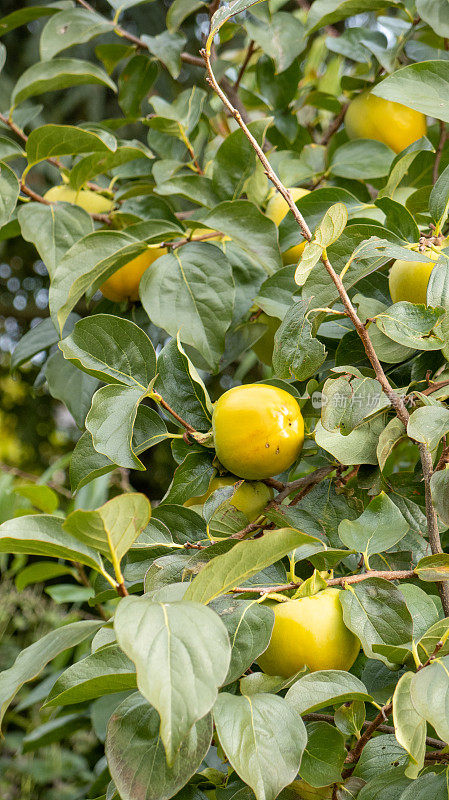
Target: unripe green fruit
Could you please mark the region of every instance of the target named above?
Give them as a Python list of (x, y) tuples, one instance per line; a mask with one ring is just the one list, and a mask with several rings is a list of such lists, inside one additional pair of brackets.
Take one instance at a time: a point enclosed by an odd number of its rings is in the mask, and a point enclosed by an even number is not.
[[(268, 503), (274, 495), (273, 489), (260, 482), (248, 482), (244, 481), (237, 489), (230, 500), (230, 504), (245, 515), (251, 523), (259, 517)], [(191, 498), (183, 504), (187, 507), (202, 506), (211, 494), (218, 489), (234, 485), (237, 479), (235, 477), (228, 476), (213, 478), (207, 491), (203, 495)]]
[(342, 608), (340, 602), (340, 589), (328, 588), (314, 595), (279, 603), (274, 607), (275, 621), (271, 639), (267, 649), (258, 659), (259, 666), (269, 675), (292, 676), (306, 665), (311, 671), (332, 669), (341, 670), (349, 670), (360, 651), (360, 640), (344, 625)]

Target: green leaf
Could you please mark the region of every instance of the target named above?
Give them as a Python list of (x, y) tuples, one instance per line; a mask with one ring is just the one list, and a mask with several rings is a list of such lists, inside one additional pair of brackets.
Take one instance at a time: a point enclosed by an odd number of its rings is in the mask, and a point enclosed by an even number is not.
[(105, 71), (92, 63), (76, 59), (55, 59), (51, 61), (36, 62), (22, 73), (13, 90), (11, 98), (11, 103), (14, 108), (25, 100), (33, 96), (51, 91), (60, 90), (82, 84), (100, 84), (116, 91), (115, 85)]
[(415, 780), (400, 796), (400, 800), (426, 800), (430, 797), (434, 800), (446, 800), (448, 791), (447, 780), (447, 770), (438, 774), (430, 773), (426, 772)]
[(361, 425), (367, 417), (370, 417), (387, 403), (379, 384), (375, 379), (363, 377), (352, 378), (347, 376), (335, 379), (328, 379), (323, 387), (321, 420), (323, 427), (330, 431), (340, 429), (341, 433), (346, 436)]
[[(19, 341), (14, 350), (11, 359), (11, 372), (31, 359), (35, 355), (41, 351), (46, 350), (59, 341), (59, 337), (51, 319), (47, 318), (41, 321), (27, 332)], [(76, 314), (71, 314), (67, 321), (65, 331), (66, 334), (72, 330), (75, 323), (80, 317)]]
[[(73, 491), (77, 491), (95, 478), (114, 470), (116, 466), (108, 457), (96, 451), (93, 446), (92, 436), (89, 431), (85, 431), (78, 441), (72, 456), (70, 468), (70, 478)], [(133, 452), (138, 455), (147, 449), (154, 446), (169, 437), (165, 424), (157, 412), (147, 406), (139, 405), (134, 423), (132, 445)]]
[(227, 598), (221, 598), (212, 602), (211, 607), (217, 613), (227, 629), (231, 645), (231, 660), (224, 685), (232, 683), (242, 675), (268, 646), (270, 640), (274, 622), (274, 614), (271, 608), (262, 605), (255, 600), (238, 600)]
[(381, 142), (367, 139), (358, 139), (344, 144), (335, 151), (331, 159), (330, 170), (336, 176), (349, 179), (368, 180), (388, 175), (395, 154), (390, 148)]
[(441, 323), (445, 313), (443, 309), (427, 307), (422, 305), (416, 305), (405, 301), (394, 304), (386, 311), (376, 316), (375, 321), (378, 328), (391, 339), (403, 345), (424, 351), (439, 350), (444, 346), (444, 338), (442, 338)]
[[(380, 734), (367, 742), (353, 773), (365, 781), (369, 782), (379, 776), (391, 770), (393, 766), (398, 767), (397, 772), (403, 776), (405, 767), (408, 761), (408, 755), (399, 744), (394, 735), (389, 734)], [(383, 794), (375, 795), (376, 800), (383, 800)], [(398, 795), (388, 795), (391, 800)], [(394, 678), (398, 677), (395, 673)], [(372, 795), (368, 794), (368, 798)]]
[(191, 425), (198, 431), (208, 431), (211, 427), (212, 404), (205, 386), (196, 369), (184, 351), (178, 337), (177, 339), (171, 339), (159, 353), (157, 365), (157, 377), (154, 387), (161, 395), (167, 403)]
[(203, 221), (205, 225), (221, 232), (228, 236), (263, 267), (267, 274), (271, 274), (281, 267), (282, 263), (279, 249), (277, 229), (275, 223), (269, 219), (252, 203), (247, 200), (236, 200), (221, 203), (214, 208)]
[(224, 336), (232, 320), (235, 292), (230, 263), (219, 247), (205, 243), (192, 243), (184, 246), (156, 260), (150, 269), (144, 273), (140, 287), (142, 303), (152, 322), (165, 330), (175, 338), (179, 330), (180, 341), (196, 348), (213, 370), (218, 368), (219, 360), (224, 350)]
[(311, 785), (317, 787), (326, 786), (341, 779), (341, 773), (347, 753), (343, 736), (337, 729), (328, 723), (320, 721), (311, 723), (307, 727), (307, 742), (304, 752), (299, 773), (304, 780)]
[[(116, 140), (109, 141), (92, 131), (85, 130), (79, 127), (67, 125), (48, 124), (40, 127), (31, 132), (26, 143), (26, 152), (30, 166), (50, 157), (97, 152), (106, 153), (116, 149)], [(53, 16), (52, 20), (57, 19)]]
[(320, 540), (302, 533), (291, 528), (285, 528), (273, 531), (268, 531), (259, 539), (238, 542), (230, 551), (217, 557), (206, 565), (192, 582), (186, 592), (185, 599), (206, 604), (215, 598), (230, 591), (235, 587), (297, 548), (303, 548), (308, 555), (302, 556), (305, 558), (324, 549), (324, 545)]
[(318, 29), (346, 19), (346, 18), (366, 11), (375, 12), (391, 6), (396, 5), (395, 0), (371, 0), (368, 4), (367, 0), (316, 0), (308, 16), (307, 33), (310, 34)]
[(433, 144), (425, 137), (422, 138), (408, 146), (402, 153), (398, 154), (393, 161), (388, 180), (386, 186), (380, 190), (377, 199), (387, 196), (392, 197), (402, 180), (407, 174), (411, 166), (417, 157), (426, 152), (434, 152)]
[(24, 736), (22, 743), (22, 753), (32, 752), (42, 747), (46, 747), (55, 742), (59, 742), (63, 739), (68, 737), (77, 730), (88, 727), (90, 720), (87, 714), (82, 715), (78, 711), (77, 713), (60, 716), (47, 722), (37, 726)]
[(15, 580), (15, 584), (18, 591), (21, 592), (30, 585), (37, 583), (43, 582), (50, 579), (64, 575), (70, 575), (76, 578), (77, 574), (75, 570), (64, 564), (53, 562), (36, 562), (29, 565), (19, 572)]
[(77, 509), (71, 512), (63, 523), (63, 528), (81, 542), (105, 555), (113, 563), (118, 579), (120, 575), (120, 562), (148, 523), (151, 515), (151, 507), (146, 495), (128, 492), (114, 497), (96, 510), (89, 510)]
[(435, 729), (437, 736), (447, 743), (449, 739), (449, 656), (437, 658), (428, 666), (413, 675), (411, 682), (411, 700), (416, 711)]
[(417, 409), (411, 414), (407, 427), (407, 433), (409, 437), (419, 442), (426, 444), (430, 450), (434, 450), (442, 438), (449, 430), (449, 410), (443, 407), (437, 406), (424, 406)]
[(70, 705), (88, 701), (105, 695), (136, 688), (136, 673), (134, 665), (120, 649), (116, 644), (104, 647), (72, 665), (64, 671), (54, 684), (44, 705), (50, 707)]
[(295, 378), (299, 380), (304, 380), (315, 374), (326, 358), (326, 350), (323, 344), (316, 338), (312, 336), (312, 326), (306, 315), (310, 302), (298, 301), (291, 306), (284, 318), (274, 337), (273, 368), (276, 376), (282, 378)]
[(290, 704), (300, 715), (317, 711), (328, 706), (347, 702), (354, 699), (370, 701), (372, 699), (365, 686), (359, 679), (346, 671), (336, 670), (320, 670), (302, 677), (288, 690), (286, 698)]
[(250, 38), (256, 42), (266, 54), (272, 58), (276, 65), (276, 72), (281, 73), (285, 71), (305, 48), (307, 41), (304, 35), (304, 27), (300, 20), (291, 14), (280, 11), (271, 15), (269, 20), (260, 20), (256, 17), (250, 16), (245, 23), (245, 27)]
[(387, 228), (398, 235), (401, 238), (407, 239), (411, 243), (418, 242), (420, 235), (419, 229), (409, 210), (403, 205), (389, 197), (381, 197), (376, 199), (375, 205), (381, 209), (386, 214), (385, 223)]
[(411, 684), (413, 680), (413, 673), (407, 671), (399, 680), (393, 696), (393, 716), (396, 739), (408, 753), (410, 758), (410, 763), (405, 772), (407, 776), (413, 779), (417, 777), (424, 764), (424, 760), (426, 749), (426, 738), (427, 728), (425, 719), (418, 714), (413, 704), (411, 696)]
[(181, 53), (183, 50), (187, 39), (183, 33), (174, 33), (166, 30), (156, 36), (143, 35), (142, 38), (151, 53), (166, 66), (171, 75), (174, 79), (178, 78), (181, 68)]
[(60, 348), (65, 358), (91, 375), (109, 383), (113, 382), (139, 388), (145, 392), (156, 373), (156, 357), (152, 343), (146, 333), (133, 322), (119, 317), (105, 314), (97, 314), (80, 320), (75, 326), (72, 333), (60, 343)]
[(0, 36), (2, 36), (16, 28), (34, 21), (42, 17), (49, 16), (58, 13), (60, 9), (57, 4), (49, 4), (51, 5), (30, 6), (19, 9), (7, 15), (0, 20)]
[(63, 530), (62, 525), (63, 520), (49, 515), (28, 515), (6, 521), (0, 527), (0, 552), (13, 553), (24, 553), (29, 555), (48, 556), (82, 563), (98, 571), (103, 571), (100, 557), (94, 550), (78, 541)]
[(263, 693), (240, 697), (225, 693), (220, 693), (214, 707), (214, 720), (220, 743), (231, 765), (240, 777), (255, 793), (257, 800), (274, 800), (282, 789), (294, 780), (298, 772), (307, 738), (305, 727), (300, 718), (284, 699), (275, 695)]
[(380, 434), (377, 450), (377, 455), (380, 468), (383, 471), (388, 458), (392, 452), (396, 444), (406, 437), (406, 429), (402, 422), (396, 418), (393, 418)]
[(434, 652), (437, 645), (442, 641), (444, 642), (443, 646), (439, 651), (439, 657), (449, 654), (449, 623), (447, 617), (432, 624), (420, 639), (417, 646), (419, 657), (424, 664)]
[(167, 27), (170, 32), (175, 32), (186, 18), (205, 5), (204, 0), (173, 0), (167, 12), (166, 21)]
[(412, 782), (404, 774), (403, 768), (396, 767), (392, 769), (391, 767), (385, 772), (377, 775), (370, 780), (361, 790), (357, 796), (357, 800), (397, 800), (398, 797), (402, 797), (403, 790), (407, 789)]
[(383, 491), (373, 498), (358, 520), (343, 520), (339, 526), (338, 533), (341, 540), (347, 547), (362, 553), (367, 561), (372, 554), (385, 552), (391, 548), (404, 537), (409, 529), (409, 525), (394, 502)]
[(289, 265), (278, 270), (264, 281), (260, 287), (259, 292), (255, 298), (254, 303), (265, 311), (268, 315), (283, 319), (293, 300), (295, 300), (294, 294), (298, 290), (294, 280), (295, 270), (295, 265)]
[(215, 470), (212, 466), (212, 461), (213, 457), (212, 453), (203, 449), (199, 452), (192, 452), (187, 454), (183, 461), (176, 469), (174, 473), (172, 482), (163, 500), (171, 504), (182, 504), (192, 497), (200, 496), (207, 491), (211, 478), (215, 475)]
[(119, 645), (135, 664), (137, 672), (137, 683), (139, 690), (158, 712), (161, 718), (160, 734), (167, 756), (168, 765), (173, 765), (180, 747), (185, 741), (192, 726), (208, 713), (216, 700), (218, 688), (226, 678), (230, 661), (230, 646), (226, 628), (215, 613), (202, 605), (185, 601), (166, 604), (153, 602), (146, 597), (127, 597), (122, 600), (116, 610), (114, 625)]
[[(103, 153), (97, 152), (80, 159), (72, 168), (70, 172), (70, 187), (76, 190), (81, 189), (85, 183), (100, 174), (108, 174), (112, 171), (129, 162), (144, 158), (148, 159), (152, 158), (152, 152), (138, 141), (132, 140), (129, 145), (118, 146), (116, 150)], [(142, 172), (146, 168), (142, 165)]]
[(449, 123), (449, 101), (448, 97), (449, 81), (449, 63), (439, 60), (416, 63), (400, 68), (376, 85), (372, 90), (372, 94), (394, 102), (398, 102), (424, 114)]
[[(72, 245), (58, 263), (56, 272), (51, 283), (49, 300), (51, 315), (57, 326), (61, 329), (65, 323), (68, 315), (78, 301), (87, 290), (93, 291), (99, 288), (110, 275), (146, 250), (147, 245), (127, 233), (107, 230), (101, 230), (87, 235)], [(69, 206), (72, 214), (73, 206)]]
[(25, 240), (33, 243), (52, 278), (63, 256), (72, 245), (84, 236), (93, 231), (93, 220), (87, 212), (76, 206), (65, 203), (46, 205), (37, 202), (33, 202), (22, 206), (18, 211), (18, 218), (21, 228), (22, 235)]
[(40, 57), (42, 61), (52, 59), (57, 53), (74, 45), (86, 42), (99, 35), (111, 31), (113, 27), (112, 23), (92, 10), (86, 10), (82, 8), (73, 8), (62, 12), (50, 18), (43, 29), (40, 40)]
[(74, 647), (98, 631), (105, 624), (101, 621), (88, 620), (72, 623), (53, 630), (38, 641), (20, 652), (12, 667), (0, 673), (0, 723), (7, 708), (23, 684), (36, 678), (48, 663), (61, 653), (70, 648)]
[(380, 434), (385, 425), (384, 418), (380, 416), (359, 426), (346, 436), (337, 431), (328, 432), (318, 420), (314, 433), (316, 443), (321, 447), (332, 454), (342, 464), (377, 464), (377, 447)]
[(86, 428), (91, 434), (94, 447), (98, 452), (106, 456), (116, 465), (128, 468), (143, 470), (144, 466), (133, 449), (133, 429), (138, 407), (146, 393), (137, 387), (126, 387), (119, 385), (109, 385), (101, 388), (94, 394), (91, 408), (86, 418)]
[(211, 47), (215, 36), (223, 25), (234, 15), (244, 11), (251, 6), (261, 2), (261, 0), (231, 0), (231, 1), (217, 10), (214, 14), (211, 20), (209, 34), (206, 43), (206, 51), (210, 54)]
[(19, 182), (15, 173), (6, 163), (0, 161), (0, 227), (7, 223), (16, 206), (17, 201), (19, 194)]
[(439, 37), (449, 37), (449, 23), (447, 17), (447, 6), (445, 0), (417, 0), (416, 8), (419, 15), (434, 31)]
[(431, 477), (430, 484), (432, 499), (436, 511), (438, 515), (444, 523), (444, 524), (449, 525), (449, 471), (442, 469), (434, 472)]
[(449, 210), (449, 166), (444, 169), (432, 189), (429, 201), (429, 210), (433, 219), (437, 224), (439, 231), (445, 223)]
[(377, 658), (388, 664), (388, 659), (384, 656), (373, 651), (373, 645), (382, 644), (394, 646), (407, 644), (411, 639), (413, 634), (413, 626), (412, 619), (404, 598), (399, 589), (386, 580), (378, 578), (369, 578), (361, 582), (347, 587), (340, 597), (343, 610), (343, 616), (346, 626), (357, 635), (368, 658)]
[(45, 365), (45, 374), (50, 394), (65, 404), (80, 429), (84, 427), (85, 418), (90, 408), (93, 394), (98, 387), (98, 380), (81, 372), (64, 359), (61, 351), (55, 351), (50, 355)]
[(31, 483), (27, 484), (19, 484), (14, 486), (14, 492), (20, 496), (28, 499), (35, 508), (47, 514), (52, 514), (58, 507), (59, 503), (58, 494), (48, 486)]
[[(216, 152), (212, 167), (212, 182), (217, 193), (224, 199), (234, 200), (240, 197), (244, 190), (247, 182), (255, 172), (257, 157), (251, 144), (242, 129), (238, 128), (228, 135), (221, 144)], [(248, 128), (258, 143), (262, 147), (269, 122), (267, 119), (251, 121)]]
[(163, 746), (159, 733), (160, 720), (157, 712), (138, 692), (129, 697), (125, 699), (112, 714), (107, 730), (106, 751), (109, 770), (122, 800), (167, 800), (180, 790), (197, 770), (209, 750), (212, 733), (211, 715), (205, 716), (191, 727), (172, 763), (167, 763)]
[(141, 115), (141, 104), (148, 94), (158, 75), (158, 69), (157, 64), (146, 55), (142, 54), (137, 54), (132, 57), (122, 71), (118, 80), (119, 92), (118, 102), (124, 114), (130, 117), (135, 117)]
[(449, 579), (449, 555), (443, 553), (422, 557), (413, 571), (415, 572), (421, 580), (428, 582), (440, 581)]
[[(15, 159), (18, 157), (23, 157), (25, 154), (24, 150), (17, 143), (10, 139), (6, 137), (0, 136), (0, 161), (6, 161), (9, 159)], [(1, 50), (0, 48), (0, 61), (1, 59)]]

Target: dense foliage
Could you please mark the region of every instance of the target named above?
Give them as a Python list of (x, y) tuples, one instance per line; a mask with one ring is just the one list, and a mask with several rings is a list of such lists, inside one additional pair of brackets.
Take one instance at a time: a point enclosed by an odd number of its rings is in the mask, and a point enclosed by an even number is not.
[[(0, 240), (25, 241), (48, 272), (49, 314), (22, 336), (10, 359), (13, 376), (39, 364), (35, 387), (66, 406), (80, 432), (73, 453), (33, 480), (14, 469), (0, 478), (0, 550), (9, 599), (13, 577), (18, 595), (2, 608), (1, 627), (8, 615), (18, 619), (15, 650), (0, 649), (8, 668), (0, 673), (0, 713), (6, 735), (3, 765), (16, 753), (17, 797), (50, 798), (118, 800), (200, 800), (321, 798), (371, 800), (448, 799), (449, 687), (449, 407), (449, 246), (445, 250), (449, 199), (449, 17), (447, 0), (300, 0), (172, 1), (162, 15), (163, 2), (62, 0), (17, 8), (0, 20), (0, 35), (7, 46), (11, 32), (28, 27), (39, 52), (13, 85), (8, 108), (0, 114)], [(173, 467), (165, 495), (141, 477), (160, 451)], [(69, 125), (56, 109), (68, 102), (74, 120), (78, 87), (93, 93), (88, 113)], [(34, 603), (30, 588), (39, 584), (60, 607)], [(56, 774), (44, 759), (53, 744), (60, 743)], [(0, 43), (0, 66), (12, 70), (9, 47)], [(20, 627), (35, 631), (28, 647)], [(32, 405), (23, 423), (33, 427)]]

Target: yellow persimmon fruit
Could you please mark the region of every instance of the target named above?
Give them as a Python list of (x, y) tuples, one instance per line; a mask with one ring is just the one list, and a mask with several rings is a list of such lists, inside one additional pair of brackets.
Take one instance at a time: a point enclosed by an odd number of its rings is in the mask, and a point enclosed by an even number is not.
[(389, 287), (390, 293), (393, 303), (404, 301), (420, 304), (426, 304), (427, 288), (431, 273), (440, 254), (432, 250), (428, 250), (425, 254), (428, 258), (427, 262), (396, 260), (391, 267), (389, 275)]
[(280, 319), (268, 315), (263, 311), (257, 318), (256, 323), (262, 323), (266, 326), (266, 330), (252, 347), (261, 362), (271, 366), (274, 346), (274, 337), (281, 323)]
[(77, 191), (64, 184), (60, 184), (51, 188), (45, 193), (44, 198), (50, 202), (66, 202), (80, 207), (91, 214), (108, 214), (112, 209), (114, 204), (113, 201), (94, 191), (87, 189), (81, 189)]
[(219, 460), (233, 474), (246, 479), (258, 480), (274, 476), (289, 468), (297, 459), (301, 451), (304, 438), (304, 425), (300, 408), (294, 397), (283, 389), (265, 384), (248, 384), (235, 387), (224, 393), (215, 404), (212, 419), (215, 449)]
[(266, 674), (290, 677), (305, 666), (311, 671), (332, 669), (341, 670), (349, 670), (359, 653), (360, 643), (356, 636), (345, 626), (339, 597), (340, 589), (328, 588), (315, 595), (279, 603), (274, 607), (275, 621), (271, 639), (268, 648), (258, 659), (258, 664)]
[(363, 92), (351, 101), (345, 115), (345, 128), (350, 139), (364, 138), (377, 140), (384, 143), (397, 153), (425, 135), (427, 128), (425, 115), (396, 102), (386, 100), (368, 92)]
[[(278, 227), (290, 209), (282, 195), (277, 192), (269, 199), (266, 209), (266, 214)], [(306, 242), (304, 241), (290, 248), (282, 254), (282, 259), (284, 264), (289, 264), (298, 262), (304, 249)], [(289, 190), (295, 203), (304, 196), (310, 193), (307, 189), (292, 186)]]
[[(273, 489), (260, 482), (245, 482), (239, 486), (230, 500), (230, 504), (243, 513), (248, 519), (251, 522), (259, 517), (268, 503), (274, 495)], [(197, 505), (202, 506), (211, 494), (218, 489), (234, 485), (237, 479), (234, 477), (227, 476), (213, 478), (207, 491), (203, 495), (191, 498), (184, 503), (184, 506), (189, 507)]]
[(143, 274), (146, 270), (156, 259), (165, 254), (167, 250), (157, 245), (149, 245), (147, 250), (129, 262), (119, 269), (108, 278), (100, 288), (104, 296), (112, 301), (119, 302), (126, 300), (135, 301), (139, 298), (139, 285)]

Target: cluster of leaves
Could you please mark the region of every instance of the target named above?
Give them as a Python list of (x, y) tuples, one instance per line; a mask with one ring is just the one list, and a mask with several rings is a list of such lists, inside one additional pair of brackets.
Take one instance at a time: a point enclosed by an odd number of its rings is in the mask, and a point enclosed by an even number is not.
[[(162, 34), (130, 33), (125, 24), (134, 2), (112, 2), (104, 16), (82, 1), (26, 6), (0, 20), (0, 35), (41, 18), (40, 59), (18, 77), (8, 110), (0, 116), (0, 238), (20, 236), (34, 245), (50, 276), (50, 317), (31, 329), (14, 350), (11, 369), (18, 370), (38, 353), (46, 353), (43, 373), (50, 393), (68, 407), (81, 432), (70, 462), (70, 486), (60, 501), (44, 475), (36, 486), (23, 481), (6, 487), (0, 534), (0, 553), (31, 557), (16, 578), (18, 588), (63, 577), (64, 582), (47, 587), (54, 601), (78, 603), (84, 618), (58, 627), (24, 650), (0, 677), (0, 705), (2, 718), (24, 684), (43, 677), (30, 694), (51, 716), (22, 740), (28, 752), (66, 738), (92, 715), (106, 754), (86, 795), (111, 800), (166, 800), (176, 795), (227, 800), (235, 793), (267, 800), (320, 796), (367, 799), (447, 797), (449, 624), (444, 603), (449, 571), (447, 446), (449, 259), (442, 250), (428, 286), (428, 306), (390, 300), (386, 267), (392, 259), (426, 260), (412, 245), (445, 233), (449, 206), (449, 153), (444, 124), (449, 121), (449, 58), (441, 37), (449, 34), (445, 1), (315, 0), (310, 10), (291, 8), (289, 2), (209, 4), (196, 0), (173, 0)], [(307, 435), (300, 461), (272, 482), (277, 495), (253, 524), (231, 504), (237, 484), (214, 492), (200, 510), (183, 504), (205, 493), (220, 467), (210, 437), (212, 402), (226, 387), (249, 381), (271, 383), (291, 393), (301, 405)], [(340, 585), (344, 622), (361, 641), (362, 651), (352, 670), (304, 671), (288, 679), (263, 674), (254, 664), (268, 646), (275, 618), (266, 594), (312, 594), (330, 581)], [(349, 139), (340, 123), (348, 100), (375, 84), (375, 93), (433, 117), (428, 134), (398, 154), (379, 141)], [(35, 98), (82, 84), (100, 86), (117, 97), (116, 117), (72, 125), (36, 124)], [(143, 453), (169, 439), (176, 466), (169, 489), (152, 510), (145, 494), (111, 489), (110, 476), (118, 469), (144, 471)], [(312, 189), (295, 204), (313, 234), (299, 263), (288, 263), (287, 252), (304, 238), (292, 213), (277, 226), (264, 212), (272, 189), (253, 145), (259, 146), (283, 183)], [(96, 293), (104, 281), (150, 246), (167, 250), (143, 275), (138, 305), (114, 304)], [(49, 204), (32, 186), (45, 163), (75, 191), (89, 187), (113, 201), (111, 214), (93, 214), (68, 203)], [(198, 53), (187, 53), (183, 24), (194, 15), (211, 25), (205, 53), (213, 53), (219, 87), (237, 108), (231, 117), (205, 80), (205, 65)], [(345, 284), (385, 376), (412, 413), (399, 418), (350, 319), (326, 259)], [(259, 310), (278, 321), (271, 366), (261, 366), (252, 348), (267, 332)], [(61, 673), (47, 664), (88, 641), (92, 650)], [(88, 61), (63, 53), (91, 42), (96, 54)], [(419, 447), (437, 466), (423, 483)], [(347, 17), (367, 13), (364, 27), (345, 25)], [(84, 296), (92, 313), (80, 314)], [(392, 713), (393, 726), (379, 727)], [(0, 66), (8, 56), (0, 44)]]

